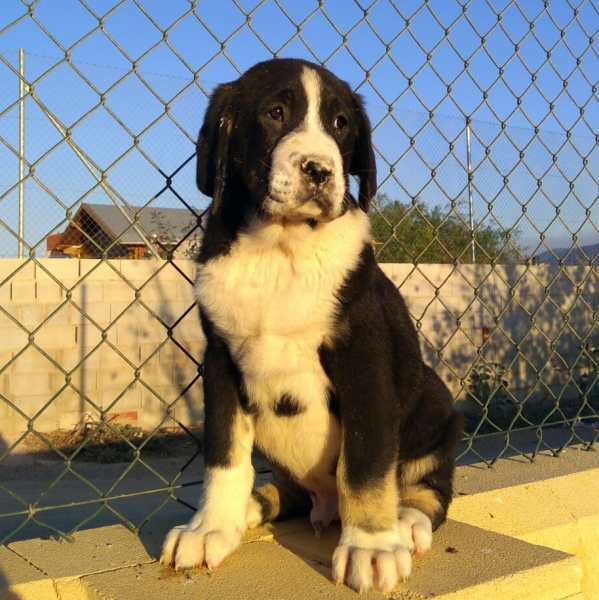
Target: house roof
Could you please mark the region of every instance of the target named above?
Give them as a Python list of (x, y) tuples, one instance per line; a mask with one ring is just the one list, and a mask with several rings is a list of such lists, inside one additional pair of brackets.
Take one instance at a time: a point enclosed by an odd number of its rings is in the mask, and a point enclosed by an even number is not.
[(104, 231), (108, 235), (114, 239), (118, 239), (123, 244), (143, 244), (144, 240), (130, 224), (136, 221), (141, 225), (141, 230), (154, 234), (159, 234), (161, 225), (173, 236), (177, 239), (181, 238), (195, 224), (197, 219), (196, 215), (186, 208), (169, 208), (146, 206), (147, 207), (122, 206), (124, 212), (130, 216), (128, 220), (115, 204), (93, 204), (83, 203), (78, 211), (85, 211)]

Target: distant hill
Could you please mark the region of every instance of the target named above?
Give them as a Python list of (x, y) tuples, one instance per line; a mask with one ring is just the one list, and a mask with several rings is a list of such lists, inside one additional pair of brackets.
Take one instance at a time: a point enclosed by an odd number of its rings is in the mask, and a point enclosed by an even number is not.
[(557, 265), (561, 259), (567, 265), (574, 265), (582, 263), (586, 263), (590, 260), (599, 264), (599, 243), (578, 247), (568, 247), (552, 249), (552, 251), (547, 250), (536, 255), (539, 264), (546, 264)]

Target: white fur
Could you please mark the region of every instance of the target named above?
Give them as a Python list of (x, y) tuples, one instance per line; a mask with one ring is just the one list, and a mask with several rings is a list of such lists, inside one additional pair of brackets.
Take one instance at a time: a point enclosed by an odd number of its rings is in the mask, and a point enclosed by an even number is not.
[(338, 583), (346, 582), (350, 587), (360, 591), (365, 591), (373, 587), (382, 591), (391, 591), (400, 580), (404, 580), (409, 577), (412, 567), (412, 554), (421, 555), (430, 549), (432, 542), (432, 525), (430, 519), (418, 509), (403, 506), (399, 511), (399, 517), (393, 530), (369, 533), (357, 527), (351, 526), (344, 526), (339, 544), (333, 555), (333, 580)]
[[(324, 129), (319, 116), (321, 97), (321, 79), (315, 71), (305, 67), (301, 77), (308, 104), (307, 113), (300, 127), (287, 135), (279, 142), (273, 152), (269, 185), (269, 197), (265, 199), (264, 206), (270, 214), (297, 220), (304, 220), (314, 218), (333, 219), (341, 214), (345, 192), (345, 181), (341, 156), (337, 144)], [(326, 210), (317, 202), (306, 200), (313, 192), (300, 166), (307, 160), (316, 160), (332, 172), (331, 179), (321, 187), (326, 191), (330, 207)]]
[(197, 511), (187, 525), (173, 528), (164, 542), (160, 559), (162, 563), (171, 565), (178, 569), (186, 569), (205, 564), (210, 568), (218, 567), (230, 553), (238, 547), (247, 528), (247, 509), (254, 479), (254, 472), (251, 462), (251, 454), (253, 438), (253, 430), (250, 419), (246, 417), (247, 427), (240, 440), (236, 440), (243, 450), (238, 453), (241, 458), (237, 464), (229, 468), (211, 468), (206, 470), (204, 482), (204, 494)]
[(431, 520), (425, 514), (416, 508), (408, 507), (401, 507), (399, 513), (399, 522), (400, 532), (405, 544), (412, 553), (420, 556), (426, 553), (431, 548), (433, 536)]
[(381, 591), (387, 592), (392, 590), (397, 584), (399, 580), (405, 580), (411, 573), (412, 561), (410, 553), (400, 533), (399, 522), (393, 530), (370, 533), (354, 526), (344, 526), (339, 544), (333, 555), (333, 580), (337, 583), (346, 583), (355, 590), (366, 591), (374, 587)]

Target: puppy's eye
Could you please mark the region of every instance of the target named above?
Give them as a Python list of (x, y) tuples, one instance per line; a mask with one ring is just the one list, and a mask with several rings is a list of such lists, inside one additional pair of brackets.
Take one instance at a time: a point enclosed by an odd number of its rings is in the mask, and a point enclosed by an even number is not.
[(334, 122), (334, 127), (339, 130), (342, 130), (347, 124), (347, 120), (344, 116), (340, 115), (338, 116), (337, 116)]
[(283, 107), (276, 107), (272, 109), (267, 113), (270, 118), (276, 121), (283, 121), (284, 119), (284, 112), (282, 108)]

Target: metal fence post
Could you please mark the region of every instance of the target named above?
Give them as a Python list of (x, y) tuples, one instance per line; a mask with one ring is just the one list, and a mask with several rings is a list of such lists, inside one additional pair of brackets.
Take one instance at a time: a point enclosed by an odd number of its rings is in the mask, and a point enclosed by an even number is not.
[(466, 118), (466, 130), (467, 152), (467, 163), (468, 185), (469, 213), (469, 221), (472, 238), (471, 241), (471, 261), (473, 265), (476, 261), (474, 227), (474, 217), (473, 196), (472, 183), (473, 175), (472, 171), (471, 148), (470, 118)]
[(20, 76), (19, 81), (19, 204), (18, 227), (19, 238), (18, 243), (18, 258), (24, 258), (24, 220), (25, 198), (25, 183), (24, 179), (25, 173), (25, 97), (28, 90), (25, 81), (25, 52), (22, 47), (19, 51), (19, 72)]

